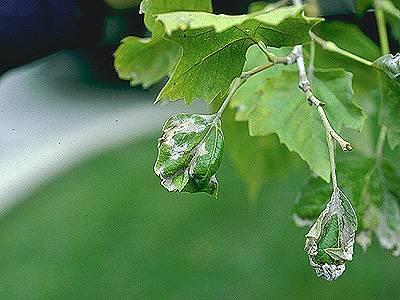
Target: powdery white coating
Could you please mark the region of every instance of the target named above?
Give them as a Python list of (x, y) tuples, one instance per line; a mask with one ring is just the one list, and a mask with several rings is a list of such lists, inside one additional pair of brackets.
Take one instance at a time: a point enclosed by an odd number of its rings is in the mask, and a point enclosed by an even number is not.
[[(162, 162), (160, 164), (160, 155), (154, 167), (155, 174), (161, 178), (161, 185), (165, 187), (170, 192), (183, 190), (194, 174), (199, 158), (209, 153), (207, 149), (207, 141), (209, 141), (209, 136), (210, 130), (217, 130), (220, 125), (220, 119), (215, 115), (190, 115), (183, 114), (173, 116), (166, 122), (163, 128), (163, 134), (158, 143), (159, 155), (162, 148), (163, 153)], [(182, 156), (186, 156), (191, 159), (186, 166), (178, 166), (179, 170), (176, 170), (176, 174), (166, 176), (164, 173), (164, 165), (166, 161), (174, 161), (179, 160)], [(200, 134), (196, 139), (203, 139), (193, 148), (192, 141), (186, 140), (185, 134), (195, 135)], [(209, 184), (215, 188), (217, 185), (215, 174), (210, 174), (210, 178), (204, 178), (204, 180), (209, 180)], [(215, 144), (220, 136), (217, 135), (214, 142)], [(176, 138), (179, 133), (179, 140)], [(171, 173), (171, 169), (167, 172)], [(188, 143), (183, 143), (184, 140)]]
[(189, 165), (189, 172), (190, 176), (192, 176), (198, 160), (198, 158), (207, 154), (208, 154), (208, 152), (206, 148), (205, 142), (201, 142), (196, 148), (195, 153)]
[(141, 1), (139, 8), (139, 14), (144, 14), (146, 11), (148, 7), (148, 5), (147, 0), (142, 0), (144, 1)]
[[(400, 213), (398, 205), (395, 199), (385, 199), (385, 201), (382, 210), (378, 212), (379, 216), (379, 222), (377, 228), (375, 232), (379, 242), (382, 247), (389, 250), (393, 250), (392, 253), (395, 256), (400, 256)], [(392, 221), (390, 225), (388, 223), (388, 219), (389, 215), (391, 217)]]
[[(332, 194), (331, 198), (326, 207), (309, 231), (306, 236), (306, 242), (305, 249), (309, 256), (310, 264), (314, 269), (317, 275), (327, 280), (335, 280), (343, 273), (345, 269), (344, 265), (345, 261), (350, 261), (353, 257), (353, 250), (355, 239), (355, 234), (357, 227), (357, 220), (355, 212), (349, 200), (339, 188), (336, 188)], [(337, 264), (318, 263), (314, 260), (318, 252), (318, 245), (323, 235), (325, 228), (333, 216), (337, 216), (339, 225), (339, 245), (335, 248), (327, 248), (322, 250), (331, 257)]]
[(293, 219), (296, 226), (301, 227), (311, 227), (314, 223), (314, 221), (313, 220), (305, 219), (302, 218), (296, 214), (293, 214)]
[(167, 178), (162, 179), (161, 184), (163, 186), (170, 192), (176, 191), (177, 189), (176, 185), (172, 182), (172, 178), (169, 177)]
[(185, 152), (188, 148), (188, 145), (186, 144), (184, 144), (180, 146), (175, 144), (175, 140), (173, 138), (172, 140), (173, 144), (172, 144), (170, 153), (172, 154), (170, 157), (171, 160), (178, 160)]
[(329, 281), (333, 281), (340, 277), (342, 275), (345, 270), (345, 264), (338, 265), (332, 264), (326, 264), (325, 262), (325, 264), (314, 267), (316, 274), (319, 277)]
[(358, 233), (357, 232), (356, 238), (356, 242), (360, 245), (364, 252), (366, 252), (367, 249), (370, 245), (372, 240), (371, 239), (371, 232), (367, 231), (362, 231)]

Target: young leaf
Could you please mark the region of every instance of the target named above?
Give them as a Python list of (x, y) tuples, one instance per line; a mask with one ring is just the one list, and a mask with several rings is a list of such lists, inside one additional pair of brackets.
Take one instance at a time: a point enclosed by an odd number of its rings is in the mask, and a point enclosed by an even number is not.
[(306, 244), (305, 249), (309, 256), (310, 264), (314, 269), (318, 277), (331, 281), (336, 279), (345, 271), (345, 262), (353, 259), (353, 250), (355, 235), (357, 228), (357, 218), (353, 208), (350, 202), (344, 193), (337, 187), (333, 192), (330, 200), (325, 208), (309, 231), (306, 236)]
[(123, 39), (120, 46), (114, 54), (115, 57), (114, 66), (120, 78), (124, 80), (129, 80), (132, 86), (141, 85), (146, 89), (166, 76), (171, 74), (181, 54), (181, 46), (163, 38), (164, 30), (162, 26), (155, 19), (156, 14), (164, 13), (181, 10), (194, 11), (205, 11), (212, 12), (211, 0), (190, 1), (168, 0), (170, 1), (154, 0), (144, 0), (141, 4), (140, 12), (145, 14), (145, 24), (147, 28), (152, 34), (152, 38), (142, 38), (131, 36)]
[(176, 191), (180, 192), (184, 191), (193, 193), (198, 192), (205, 192), (217, 197), (218, 185), (215, 174), (220, 165), (222, 157), (224, 141), (220, 119), (214, 115), (178, 114), (168, 119), (163, 128), (163, 134), (158, 143), (158, 156), (154, 168), (155, 173), (161, 178), (161, 185), (165, 187), (168, 191)]
[(301, 8), (291, 7), (286, 7), (269, 12), (237, 16), (215, 15), (203, 12), (178, 12), (159, 15), (157, 19), (164, 25), (166, 32), (170, 35), (169, 39), (183, 46), (183, 54), (172, 76), (159, 95), (157, 101), (165, 99), (172, 101), (184, 99), (188, 105), (195, 99), (202, 98), (208, 103), (225, 94), (234, 78), (238, 77), (242, 71), (245, 60), (245, 54), (250, 45), (263, 41), (266, 45), (276, 47), (291, 46), (309, 41), (308, 33), (310, 28), (321, 19), (308, 18), (301, 14)]
[[(400, 176), (390, 162), (384, 159), (379, 165), (376, 160), (362, 157), (353, 157), (338, 162), (339, 177), (351, 198), (356, 211), (360, 230), (357, 236), (356, 240), (362, 247), (365, 250), (371, 242), (371, 232), (376, 235), (381, 246), (386, 249), (392, 250), (394, 255), (400, 255)], [(330, 186), (320, 179), (314, 178), (306, 186), (303, 193), (298, 201), (295, 205), (294, 211), (296, 219), (300, 220), (299, 224), (307, 224), (311, 221), (316, 219), (323, 206), (323, 198), (327, 193)], [(312, 190), (316, 191), (315, 197), (312, 196)]]
[(400, 144), (400, 55), (399, 53), (394, 56), (390, 54), (381, 57), (374, 62), (374, 65), (380, 70), (381, 90), (381, 100), (380, 119), (380, 123), (386, 126), (388, 130), (388, 141), (391, 148), (393, 149)]
[[(330, 181), (330, 171), (325, 132), (319, 116), (315, 108), (308, 105), (303, 93), (297, 88), (298, 82), (298, 71), (282, 71), (278, 76), (272, 75), (268, 70), (257, 76), (258, 86), (254, 81), (250, 86), (244, 85), (240, 91), (240, 99), (235, 97), (234, 105), (239, 108), (240, 118), (248, 120), (249, 124), (250, 135), (255, 136), (267, 135), (276, 133), (282, 143), (285, 143), (289, 150), (298, 153), (301, 158), (306, 161), (312, 170), (326, 181)], [(334, 128), (340, 131), (344, 126), (358, 130), (361, 130), (366, 117), (361, 110), (352, 100), (351, 74), (340, 69), (332, 69), (330, 70), (315, 70), (314, 74), (313, 87), (314, 94), (320, 99), (326, 103), (326, 112)]]

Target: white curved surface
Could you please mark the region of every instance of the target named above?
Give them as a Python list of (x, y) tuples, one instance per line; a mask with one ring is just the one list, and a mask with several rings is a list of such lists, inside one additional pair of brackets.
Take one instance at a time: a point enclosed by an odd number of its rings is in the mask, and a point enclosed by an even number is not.
[[(0, 82), (0, 213), (50, 178), (99, 151), (103, 150), (113, 145), (123, 143), (151, 132), (159, 131), (166, 118), (177, 111), (187, 111), (181, 103), (170, 103), (161, 107), (152, 105), (154, 94), (136, 89), (101, 86), (85, 79), (85, 68), (81, 59), (75, 53), (63, 51), (38, 62), (3, 75)], [(197, 110), (205, 110), (201, 106)]]

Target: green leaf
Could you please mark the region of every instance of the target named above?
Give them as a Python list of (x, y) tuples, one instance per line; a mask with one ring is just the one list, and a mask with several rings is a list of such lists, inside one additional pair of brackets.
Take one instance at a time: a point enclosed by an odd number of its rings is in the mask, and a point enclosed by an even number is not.
[(389, 145), (393, 149), (400, 144), (400, 54), (396, 54), (395, 56), (388, 54), (376, 60), (373, 64), (380, 70), (381, 90), (381, 94), (380, 123), (386, 126), (388, 130), (387, 132)]
[[(338, 162), (338, 177), (351, 198), (357, 214), (360, 231), (357, 235), (356, 241), (362, 246), (364, 250), (368, 247), (371, 242), (371, 233), (375, 234), (383, 248), (393, 250), (394, 255), (400, 255), (400, 211), (399, 207), (400, 199), (400, 176), (394, 167), (388, 160), (383, 160), (379, 165), (376, 160), (367, 158), (360, 156), (352, 157)], [(298, 201), (295, 205), (294, 212), (300, 224), (307, 224), (311, 221), (316, 219), (323, 208), (324, 203), (330, 186), (318, 178), (313, 178), (308, 183)], [(315, 197), (311, 192), (315, 190)]]
[[(286, 145), (290, 151), (295, 151), (305, 161), (315, 173), (326, 181), (330, 181), (330, 171), (328, 153), (326, 142), (325, 130), (323, 126), (318, 113), (315, 108), (308, 105), (304, 95), (298, 88), (298, 71), (284, 71), (279, 72), (275, 68), (256, 75), (249, 82), (242, 86), (232, 103), (238, 109), (237, 120), (248, 120), (249, 124), (250, 136), (261, 136), (276, 133), (282, 143)], [(340, 69), (333, 69), (329, 70), (316, 70), (314, 75), (313, 90), (317, 97), (326, 103), (325, 109), (329, 119), (335, 129), (339, 131), (344, 126), (358, 130), (362, 129), (365, 117), (360, 108), (352, 102), (352, 74)]]
[(134, 36), (130, 36), (123, 39), (120, 46), (114, 54), (115, 58), (114, 66), (118, 73), (120, 79), (128, 80), (132, 86), (141, 85), (145, 88), (147, 88), (159, 81), (169, 74), (171, 74), (178, 60), (181, 53), (180, 47), (161, 37), (157, 38), (139, 38)]
[(353, 259), (353, 249), (355, 237), (355, 233), (357, 229), (357, 218), (353, 208), (349, 200), (346, 196), (339, 188), (335, 188), (326, 207), (321, 213), (314, 224), (306, 235), (306, 244), (305, 249), (309, 256), (310, 264), (314, 269), (318, 277), (331, 281), (336, 279), (341, 276), (345, 269), (345, 262)]
[(249, 196), (251, 200), (255, 200), (263, 183), (269, 178), (283, 174), (287, 171), (289, 163), (294, 161), (293, 157), (282, 144), (280, 144), (276, 136), (272, 135), (267, 137), (253, 137), (249, 136), (247, 123), (243, 122), (238, 122), (234, 120), (234, 112), (231, 108), (224, 112), (222, 123), (225, 135), (226, 152), (246, 184), (248, 189)]
[(259, 41), (263, 41), (266, 45), (276, 47), (291, 46), (309, 41), (308, 30), (321, 19), (303, 17), (301, 8), (287, 7), (264, 13), (235, 16), (215, 15), (203, 12), (179, 12), (158, 15), (157, 20), (161, 21), (170, 37), (169, 38), (183, 47), (183, 54), (170, 79), (157, 98), (157, 102), (164, 99), (172, 101), (184, 99), (188, 105), (195, 99), (202, 98), (209, 104), (216, 98), (223, 96), (227, 91), (233, 79), (241, 74), (245, 60), (245, 55), (248, 48)]
[(198, 192), (205, 192), (217, 197), (218, 185), (215, 174), (219, 167), (222, 159), (224, 140), (220, 119), (214, 115), (178, 114), (168, 119), (163, 128), (163, 135), (160, 139), (158, 145), (158, 157), (154, 169), (155, 173), (161, 178), (161, 185), (165, 187), (168, 191), (176, 191), (180, 192), (184, 191), (193, 193)]
[(142, 85), (145, 89), (158, 82), (165, 77), (171, 74), (181, 55), (181, 46), (163, 38), (164, 30), (161, 24), (155, 20), (155, 15), (157, 14), (181, 10), (196, 11), (194, 10), (207, 11), (212, 11), (211, 0), (191, 1), (187, 1), (173, 0), (169, 1), (157, 0), (144, 0), (141, 4), (140, 12), (145, 14), (145, 23), (147, 28), (152, 34), (152, 38), (142, 38), (131, 36), (123, 39), (120, 46), (114, 54), (115, 57), (114, 66), (120, 78), (124, 80), (128, 80), (132, 86)]
[(167, 0), (169, 1), (161, 0), (142, 0), (140, 7), (140, 13), (145, 15), (144, 18), (144, 22), (149, 31), (163, 34), (164, 30), (162, 26), (156, 19), (156, 15), (167, 13), (179, 11), (197, 11), (212, 12), (212, 0)]

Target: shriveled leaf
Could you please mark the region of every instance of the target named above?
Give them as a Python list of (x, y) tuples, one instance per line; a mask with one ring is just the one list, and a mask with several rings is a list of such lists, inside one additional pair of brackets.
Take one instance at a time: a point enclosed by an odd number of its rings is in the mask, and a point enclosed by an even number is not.
[(211, 0), (188, 1), (172, 0), (168, 1), (156, 0), (144, 0), (141, 4), (140, 12), (145, 14), (145, 24), (147, 28), (152, 34), (151, 38), (142, 38), (130, 36), (123, 39), (120, 46), (114, 54), (115, 58), (114, 65), (119, 77), (124, 80), (128, 80), (132, 86), (142, 85), (145, 89), (158, 82), (165, 77), (171, 74), (181, 54), (181, 46), (163, 38), (164, 32), (163, 26), (155, 20), (156, 14), (164, 13), (181, 10), (193, 11), (194, 10), (212, 12)]
[(157, 19), (162, 22), (171, 40), (183, 46), (183, 54), (172, 76), (159, 95), (157, 101), (165, 99), (172, 101), (183, 99), (189, 105), (194, 99), (201, 98), (210, 103), (216, 98), (224, 95), (233, 79), (239, 76), (242, 71), (245, 60), (245, 54), (250, 45), (263, 41), (266, 45), (276, 47), (291, 46), (309, 41), (308, 30), (321, 19), (303, 17), (301, 8), (293, 7), (287, 7), (264, 13), (235, 16), (215, 15), (203, 12), (179, 12), (159, 15)]
[(389, 54), (381, 57), (374, 62), (374, 65), (380, 70), (381, 90), (381, 98), (380, 121), (381, 124), (386, 126), (388, 130), (388, 141), (391, 148), (393, 149), (400, 144), (400, 54), (393, 55)]
[(341, 276), (345, 269), (345, 262), (353, 259), (353, 249), (355, 237), (355, 233), (357, 229), (357, 218), (354, 210), (349, 200), (343, 192), (337, 187), (333, 192), (330, 200), (325, 208), (309, 231), (306, 236), (306, 244), (305, 249), (309, 256), (310, 264), (314, 269), (318, 277), (331, 281), (336, 279)]
[[(247, 85), (242, 86), (234, 100), (233, 104), (238, 110), (237, 119), (242, 120), (248, 120), (250, 133), (253, 137), (276, 133), (282, 143), (286, 145), (290, 151), (295, 151), (305, 161), (315, 173), (326, 181), (330, 180), (330, 171), (325, 132), (316, 108), (308, 105), (304, 95), (298, 88), (298, 71), (271, 72), (267, 71), (259, 74)], [(326, 112), (334, 128), (340, 131), (343, 126), (359, 130), (361, 130), (366, 117), (361, 110), (352, 100), (351, 74), (341, 69), (332, 69), (330, 70), (318, 70), (314, 71), (313, 90), (317, 97), (326, 103)]]
[[(400, 193), (400, 176), (394, 167), (388, 160), (383, 160), (380, 164), (375, 160), (362, 157), (351, 157), (338, 162), (339, 178), (348, 194), (351, 198), (356, 211), (360, 230), (356, 238), (357, 243), (361, 245), (365, 251), (371, 242), (371, 234), (375, 234), (383, 248), (392, 250), (395, 255), (400, 255), (400, 220), (399, 215)], [(309, 220), (315, 220), (322, 209), (323, 202), (322, 195), (326, 196), (329, 185), (319, 179), (312, 179), (305, 188), (299, 200), (295, 205), (294, 212), (301, 223), (307, 224)], [(316, 194), (313, 198), (312, 191), (314, 190)]]
[(158, 143), (158, 157), (154, 169), (155, 173), (161, 178), (161, 185), (165, 187), (168, 191), (189, 192), (193, 193), (198, 192), (205, 192), (210, 194), (216, 196), (218, 191), (218, 183), (215, 175), (220, 165), (222, 157), (224, 141), (220, 120), (213, 115), (180, 114), (172, 116), (168, 119), (163, 128), (163, 134)]

